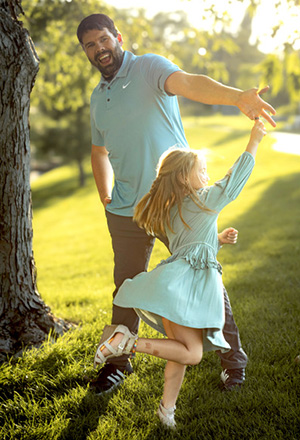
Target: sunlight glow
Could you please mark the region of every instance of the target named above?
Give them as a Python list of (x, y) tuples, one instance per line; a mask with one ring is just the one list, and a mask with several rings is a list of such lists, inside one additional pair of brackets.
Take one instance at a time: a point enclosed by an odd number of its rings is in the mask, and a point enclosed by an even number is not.
[[(210, 31), (213, 25), (215, 26), (214, 30), (218, 32), (222, 31), (222, 21), (214, 23), (216, 15), (219, 19), (231, 17), (230, 30), (233, 34), (238, 31), (245, 12), (250, 3), (250, 0), (235, 2), (231, 0), (205, 0), (206, 7), (214, 5), (214, 14), (206, 15), (206, 20), (203, 19), (204, 11), (204, 2), (197, 0), (153, 0), (149, 1), (141, 0), (107, 0), (107, 3), (118, 8), (137, 8), (146, 10), (146, 16), (150, 18), (160, 12), (178, 11), (182, 10), (187, 13), (191, 26), (201, 30)], [(275, 7), (272, 1), (262, 1), (258, 8), (257, 13), (253, 21), (253, 26), (251, 40), (253, 44), (258, 41), (260, 50), (265, 53), (277, 52), (282, 50), (285, 42), (293, 43), (296, 50), (300, 48), (299, 34), (300, 12), (299, 7), (295, 6), (289, 9), (287, 0), (283, 0)], [(275, 36), (272, 35), (274, 26), (278, 26), (278, 31)]]
[[(253, 21), (253, 27), (254, 31), (252, 37), (253, 43), (257, 37), (260, 41), (259, 48), (264, 53), (282, 51), (284, 47), (284, 43), (288, 43), (293, 44), (295, 41), (295, 49), (300, 48), (299, 38), (300, 8), (295, 6), (288, 8), (287, 0), (282, 0), (277, 7), (272, 7), (268, 6), (267, 2), (261, 4), (257, 10), (257, 14)], [(273, 37), (273, 26), (278, 26), (278, 30)]]
[[(156, 14), (160, 12), (178, 11), (183, 9), (187, 14), (191, 25), (198, 29), (201, 29), (209, 31), (211, 29), (214, 18), (211, 14), (211, 20), (203, 20), (204, 6), (203, 2), (198, 0), (153, 0), (149, 1), (139, 0), (107, 0), (107, 3), (118, 8), (138, 8), (146, 10), (146, 15), (151, 18)], [(238, 4), (232, 4), (231, 0), (206, 0), (205, 6), (209, 7), (215, 4), (215, 12), (220, 20), (221, 18), (228, 15), (233, 17), (233, 21), (232, 25), (234, 29), (233, 31), (236, 31), (244, 14), (246, 8), (249, 3), (249, 0), (242, 2), (238, 2)]]
[(207, 50), (203, 47), (202, 47), (198, 49), (198, 54), (201, 56), (205, 56), (207, 52)]

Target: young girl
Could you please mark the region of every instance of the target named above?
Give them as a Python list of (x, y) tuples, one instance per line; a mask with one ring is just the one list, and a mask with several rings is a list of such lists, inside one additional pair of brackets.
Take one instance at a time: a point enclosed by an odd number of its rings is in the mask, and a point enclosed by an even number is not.
[(208, 178), (205, 159), (196, 151), (177, 149), (171, 150), (161, 161), (156, 178), (149, 193), (144, 196), (137, 206), (134, 218), (138, 225), (143, 228), (150, 234), (167, 236), (172, 255), (150, 272), (144, 272), (131, 279), (125, 280), (114, 300), (115, 304), (121, 307), (133, 307), (143, 320), (157, 330), (166, 335), (169, 339), (154, 339), (138, 338), (124, 326), (106, 326), (94, 358), (95, 365), (104, 362), (111, 357), (137, 352), (150, 354), (167, 360), (163, 397), (157, 413), (163, 424), (174, 429), (176, 425), (174, 417), (176, 402), (184, 376), (186, 365), (195, 365), (201, 361), (203, 351), (216, 350), (228, 351), (230, 347), (224, 338), (222, 331), (224, 324), (224, 303), (221, 277), (222, 269), (216, 258), (218, 250), (217, 219), (221, 210), (238, 196), (249, 177), (254, 165), (254, 158), (260, 141), (266, 133), (263, 123), (257, 119), (253, 127), (246, 150), (234, 164), (224, 178), (211, 186), (207, 186)]

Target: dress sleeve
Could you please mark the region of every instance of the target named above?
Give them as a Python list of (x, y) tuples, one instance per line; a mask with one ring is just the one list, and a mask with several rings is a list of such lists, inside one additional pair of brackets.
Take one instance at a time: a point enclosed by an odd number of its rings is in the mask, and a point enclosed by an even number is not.
[(204, 203), (209, 208), (217, 211), (218, 212), (226, 206), (227, 204), (236, 199), (242, 190), (251, 174), (255, 163), (254, 158), (250, 153), (244, 152), (229, 170), (224, 178), (218, 181), (204, 193), (205, 197)]

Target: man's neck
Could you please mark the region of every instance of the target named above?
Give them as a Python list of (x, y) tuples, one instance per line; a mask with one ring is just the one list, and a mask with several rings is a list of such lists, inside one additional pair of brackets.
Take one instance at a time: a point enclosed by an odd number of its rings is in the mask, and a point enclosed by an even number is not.
[(105, 81), (110, 82), (111, 82), (116, 75), (118, 71), (113, 75), (108, 77), (107, 77), (103, 75), (102, 75)]

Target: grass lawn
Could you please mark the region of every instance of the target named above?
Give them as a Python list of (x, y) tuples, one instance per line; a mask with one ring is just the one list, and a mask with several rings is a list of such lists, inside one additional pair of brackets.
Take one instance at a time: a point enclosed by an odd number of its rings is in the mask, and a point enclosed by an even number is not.
[[(40, 350), (27, 350), (21, 358), (12, 360), (0, 366), (0, 439), (81, 440), (108, 440), (112, 439), (149, 440), (170, 439), (241, 440), (245, 439), (300, 440), (300, 365), (293, 360), (300, 354), (300, 259), (300, 156), (275, 152), (272, 148), (273, 139), (271, 133), (261, 143), (253, 173), (240, 197), (223, 211), (220, 217), (219, 229), (233, 225), (240, 231), (237, 245), (224, 247), (217, 256), (224, 269), (223, 279), (231, 300), (233, 312), (240, 331), (243, 347), (249, 357), (246, 383), (240, 391), (221, 393), (218, 388), (221, 365), (215, 353), (205, 354), (201, 365), (189, 368), (177, 404), (178, 432), (167, 433), (156, 420), (155, 412), (162, 394), (164, 361), (139, 353), (133, 362), (135, 374), (131, 375), (121, 388), (103, 397), (95, 396), (82, 380), (85, 374), (93, 376), (92, 361), (96, 345), (104, 325), (110, 322), (112, 282), (112, 252), (103, 209), (100, 204), (88, 161), (86, 165), (89, 174), (86, 188), (77, 188), (76, 169), (70, 166), (54, 170), (42, 176), (32, 185), (34, 216), (34, 252), (38, 273), (38, 287), (40, 294), (56, 316), (76, 322), (79, 326), (53, 344), (49, 339)], [(191, 148), (207, 148), (208, 170), (212, 182), (222, 177), (245, 147), (252, 124), (244, 117), (213, 116), (205, 118), (185, 118), (184, 124)], [(161, 243), (156, 243), (151, 261), (151, 267), (169, 255)], [(156, 337), (156, 333), (142, 323), (140, 335)]]

